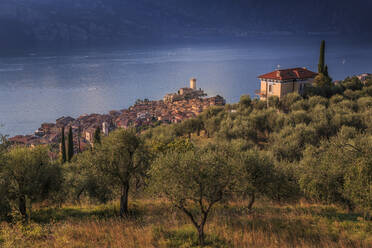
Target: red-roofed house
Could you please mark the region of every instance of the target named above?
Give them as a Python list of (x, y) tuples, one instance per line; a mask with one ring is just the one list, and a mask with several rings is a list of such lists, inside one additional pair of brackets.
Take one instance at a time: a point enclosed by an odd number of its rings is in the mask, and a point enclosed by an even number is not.
[(304, 88), (306, 84), (311, 84), (317, 75), (317, 73), (311, 71), (305, 68), (294, 68), (290, 69), (276, 70), (275, 71), (262, 75), (258, 76), (261, 82), (261, 89), (256, 93), (261, 97), (259, 98), (266, 101), (267, 97), (274, 96), (281, 98), (289, 93), (296, 92), (302, 94)]

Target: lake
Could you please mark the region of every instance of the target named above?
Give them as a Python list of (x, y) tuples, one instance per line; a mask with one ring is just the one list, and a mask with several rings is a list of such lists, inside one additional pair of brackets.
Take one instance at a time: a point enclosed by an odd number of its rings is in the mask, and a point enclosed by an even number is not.
[[(320, 38), (303, 39), (290, 37), (278, 38), (273, 37), (247, 41), (243, 43), (207, 44), (183, 44), (168, 46), (163, 45), (153, 46), (129, 46), (59, 49), (37, 49), (14, 53), (9, 53), (0, 57), (0, 133), (12, 135), (33, 133), (44, 122), (54, 122), (58, 117), (65, 116), (77, 117), (86, 113), (106, 113), (111, 110), (118, 110), (126, 108), (133, 104), (135, 100), (147, 98), (153, 100), (161, 99), (166, 93), (175, 92), (178, 88), (187, 86), (191, 77), (197, 77), (197, 87), (201, 87), (211, 96), (219, 94), (225, 97), (229, 103), (237, 102), (242, 94), (254, 95), (254, 91), (259, 88), (258, 75), (271, 71), (277, 68), (304, 67), (316, 71), (318, 61)], [(342, 79), (348, 76), (372, 71), (372, 45), (332, 38), (327, 44), (327, 62), (331, 76), (336, 80)]]

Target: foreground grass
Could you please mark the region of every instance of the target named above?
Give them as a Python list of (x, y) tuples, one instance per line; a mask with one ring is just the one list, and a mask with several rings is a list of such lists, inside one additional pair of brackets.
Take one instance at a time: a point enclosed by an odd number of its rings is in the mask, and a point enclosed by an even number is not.
[[(2, 223), (0, 233), (0, 247), (88, 247), (144, 247), (197, 247), (197, 234), (189, 222), (181, 213), (173, 211), (167, 202), (149, 200), (141, 200), (131, 204), (132, 217), (122, 221), (117, 215), (119, 207), (115, 204), (100, 206), (72, 206), (59, 209), (43, 208), (33, 211), (31, 223), (27, 225)], [(214, 211), (206, 228), (208, 247), (215, 247), (357, 247), (372, 247), (372, 223), (365, 221), (356, 214), (349, 214), (335, 207), (318, 205), (305, 205), (269, 206), (261, 202), (255, 209), (253, 213), (247, 213), (244, 202), (232, 203), (229, 207), (219, 206)]]

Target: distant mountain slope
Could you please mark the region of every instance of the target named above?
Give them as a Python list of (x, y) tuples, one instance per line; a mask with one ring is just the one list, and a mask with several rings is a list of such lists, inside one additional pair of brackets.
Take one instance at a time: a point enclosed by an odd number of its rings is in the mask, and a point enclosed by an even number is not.
[(0, 44), (14, 44), (18, 45), (41, 42), (95, 42), (135, 40), (167, 40), (200, 39), (215, 37), (233, 38), (259, 34), (305, 34), (326, 33), (349, 34), (369, 34), (372, 22), (370, 16), (372, 5), (370, 1), (362, 0), (346, 1), (325, 0), (302, 1), (288, 0), (284, 1), (240, 0), (0, 0)]

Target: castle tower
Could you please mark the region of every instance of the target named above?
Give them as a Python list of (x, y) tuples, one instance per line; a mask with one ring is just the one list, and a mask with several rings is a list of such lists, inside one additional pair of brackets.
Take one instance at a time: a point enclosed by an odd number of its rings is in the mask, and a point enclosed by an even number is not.
[(103, 122), (102, 125), (102, 131), (105, 136), (108, 136), (109, 132), (108, 122), (107, 124), (107, 122)]
[(197, 82), (196, 78), (192, 78), (190, 81), (190, 88), (194, 90), (196, 90), (196, 80)]

